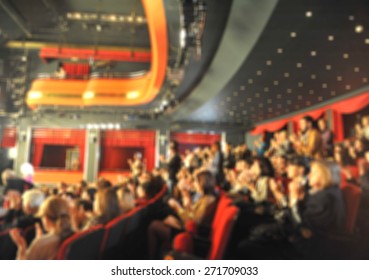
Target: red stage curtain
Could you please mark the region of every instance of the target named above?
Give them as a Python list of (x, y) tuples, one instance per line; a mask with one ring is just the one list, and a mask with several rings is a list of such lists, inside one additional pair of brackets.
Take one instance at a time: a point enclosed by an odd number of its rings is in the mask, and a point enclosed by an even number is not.
[(44, 145), (51, 145), (78, 146), (80, 154), (80, 170), (83, 170), (84, 163), (85, 141), (85, 130), (75, 129), (34, 129), (32, 135), (32, 139), (33, 155), (32, 162), (35, 167), (39, 167), (41, 163), (42, 157), (44, 150)]
[(1, 147), (6, 148), (12, 148), (16, 146), (17, 134), (16, 128), (14, 127), (5, 127), (3, 131), (2, 136)]
[[(133, 158), (129, 148), (135, 148), (139, 150), (139, 151), (143, 151), (143, 155), (146, 161), (146, 167), (148, 171), (152, 170), (155, 166), (155, 131), (124, 130), (116, 131), (118, 130), (108, 130), (102, 132), (101, 136), (101, 140), (102, 150), (104, 154), (102, 156), (103, 161), (100, 166), (107, 168), (116, 168), (117, 166), (121, 166), (121, 169), (124, 169), (125, 163), (129, 158)], [(121, 149), (125, 147), (128, 149)]]
[(333, 128), (337, 142), (343, 140), (344, 135), (343, 130), (342, 114), (350, 114), (358, 111), (369, 105), (369, 92), (366, 92), (359, 95), (349, 98), (340, 101), (333, 104), (327, 105), (315, 110), (280, 120), (259, 125), (250, 133), (253, 135), (257, 135), (263, 133), (264, 131), (273, 132), (277, 131), (280, 129), (290, 121), (294, 121), (294, 128), (297, 128), (296, 124), (300, 118), (305, 115), (309, 115), (316, 119), (320, 117), (324, 112), (330, 109), (333, 111), (333, 117), (334, 123)]
[(217, 134), (194, 133), (193, 133), (172, 133), (171, 136), (171, 140), (173, 140), (177, 141), (179, 145), (178, 149), (180, 154), (184, 154), (186, 150), (191, 150), (195, 148), (196, 147), (200, 147), (209, 146), (216, 142), (220, 142), (221, 140), (221, 135)]

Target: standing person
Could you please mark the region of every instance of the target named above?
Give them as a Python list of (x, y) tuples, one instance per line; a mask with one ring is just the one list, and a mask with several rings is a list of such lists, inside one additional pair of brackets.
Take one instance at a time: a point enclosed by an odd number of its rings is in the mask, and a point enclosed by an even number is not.
[(221, 151), (219, 142), (216, 142), (212, 144), (211, 149), (212, 156), (211, 165), (210, 167), (212, 172), (215, 177), (217, 186), (221, 186), (224, 180), (223, 161), (223, 154)]
[(182, 160), (178, 152), (178, 143), (175, 141), (171, 141), (169, 144), (168, 153), (168, 157), (166, 161), (163, 158), (162, 161), (166, 164), (168, 171), (168, 189), (172, 192), (178, 181), (177, 176), (177, 175), (180, 170), (182, 166)]
[(301, 138), (291, 137), (291, 142), (293, 143), (298, 154), (309, 158), (320, 159), (323, 157), (323, 144), (321, 136), (319, 131), (313, 127), (313, 118), (309, 116), (305, 116), (300, 119), (299, 123), (300, 129), (299, 133)]
[(127, 161), (130, 167), (131, 173), (135, 180), (139, 180), (138, 179), (143, 172), (145, 168), (144, 169), (144, 164), (142, 159), (142, 155), (140, 152), (136, 152), (134, 155), (133, 160), (132, 159), (128, 159), (128, 161)]
[(318, 127), (321, 134), (322, 142), (323, 146), (324, 154), (326, 157), (333, 157), (333, 140), (334, 136), (332, 131), (329, 129), (328, 128), (326, 122), (326, 121), (322, 118), (318, 120)]

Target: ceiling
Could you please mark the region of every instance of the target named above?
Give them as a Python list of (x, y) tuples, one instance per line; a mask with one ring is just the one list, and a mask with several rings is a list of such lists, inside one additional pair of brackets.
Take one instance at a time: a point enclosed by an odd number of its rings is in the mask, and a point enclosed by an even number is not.
[[(178, 39), (181, 26), (180, 11), (191, 11), (192, 0), (165, 0), (170, 45), (168, 67), (179, 76), (179, 84), (173, 83), (174, 78), (169, 76), (157, 98), (151, 103), (144, 106), (128, 108), (106, 108), (80, 109), (71, 113), (110, 113), (139, 120), (168, 121), (190, 127), (198, 123), (206, 128), (210, 125), (249, 128), (258, 123), (282, 117), (335, 99), (369, 86), (369, 2), (365, 0), (299, 0), (232, 0), (206, 1), (206, 21), (201, 42), (201, 57), (191, 48), (181, 50)], [(7, 113), (17, 112), (23, 107), (23, 115), (31, 114), (20, 100), (33, 78), (40, 72), (51, 70), (38, 57), (38, 49), (6, 47), (10, 41), (25, 42), (37, 42), (91, 46), (125, 47), (135, 49), (150, 49), (150, 42), (141, 0), (96, 0), (92, 1), (72, 0), (59, 1), (53, 0), (0, 0), (0, 101), (0, 109)], [(124, 72), (148, 69), (149, 64), (126, 62), (114, 64), (117, 70)], [(119, 23), (93, 19), (93, 15), (123, 15), (127, 19)], [(88, 20), (80, 20), (72, 17), (76, 11), (92, 18)], [(129, 17), (141, 20), (128, 21)], [(17, 78), (19, 83), (9, 83)], [(183, 68), (176, 68), (181, 61)], [(56, 112), (65, 109), (57, 108)], [(24, 81), (20, 79), (25, 74)]]

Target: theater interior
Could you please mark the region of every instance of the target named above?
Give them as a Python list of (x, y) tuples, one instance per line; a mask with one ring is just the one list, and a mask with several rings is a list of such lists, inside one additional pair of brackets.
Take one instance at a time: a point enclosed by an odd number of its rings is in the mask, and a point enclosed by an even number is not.
[(369, 259), (369, 2), (365, 0), (216, 0), (0, 0), (0, 168), (1, 176), (0, 199), (0, 259), (194, 259)]

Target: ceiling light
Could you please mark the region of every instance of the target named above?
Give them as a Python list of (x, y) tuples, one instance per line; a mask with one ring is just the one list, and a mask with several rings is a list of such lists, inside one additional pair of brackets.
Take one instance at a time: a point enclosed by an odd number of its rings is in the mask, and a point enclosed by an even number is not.
[(368, 79), (364, 77), (363, 80), (362, 78), (363, 83), (367, 83), (368, 81)]
[(349, 54), (348, 53), (344, 53), (343, 56), (344, 59), (348, 59), (349, 58)]
[(259, 70), (255, 73), (259, 76), (263, 75), (262, 74), (262, 71)]
[(300, 62), (296, 64), (297, 69), (298, 68), (301, 68), (302, 66), (302, 62), (301, 64)]
[(266, 63), (266, 65), (271, 66), (272, 65), (272, 61), (271, 60), (267, 60)]
[(251, 84), (253, 84), (253, 79), (248, 79), (248, 83)]
[(33, 99), (38, 99), (42, 98), (43, 95), (41, 91), (31, 91), (28, 96), (28, 98)]
[(278, 48), (277, 51), (278, 54), (282, 54), (283, 53), (283, 49), (282, 48)]
[(334, 41), (334, 36), (333, 35), (329, 35), (328, 37), (328, 41)]
[(351, 88), (351, 86), (349, 85), (347, 85), (345, 86), (346, 90), (350, 90)]
[(347, 18), (351, 21), (354, 21), (355, 19), (356, 18), (352, 15), (351, 15)]
[(284, 75), (284, 77), (288, 78), (289, 76), (290, 78), (290, 74), (287, 72), (285, 72)]
[(118, 129), (116, 130), (120, 129), (120, 124), (116, 123), (118, 124), (115, 124), (115, 129)]
[(317, 54), (317, 52), (316, 51), (312, 51), (310, 52), (311, 56), (316, 56)]
[(139, 91), (130, 91), (132, 92), (128, 92), (126, 95), (126, 98), (129, 99), (134, 99), (138, 98), (140, 94)]
[(100, 124), (100, 128), (103, 129), (107, 129), (107, 125), (105, 124)]
[(331, 70), (332, 69), (331, 65), (326, 65), (326, 70)]
[(295, 38), (297, 35), (297, 33), (295, 32), (291, 32), (290, 35), (291, 38)]
[(316, 79), (316, 75), (315, 74), (311, 74), (310, 78), (311, 76), (311, 79)]
[(343, 80), (342, 76), (337, 76), (337, 81), (342, 81)]
[(277, 81), (275, 81), (272, 83), (276, 86), (279, 85), (279, 81), (275, 80)]
[(365, 40), (365, 44), (369, 44), (369, 38), (366, 38)]
[(108, 129), (113, 129), (114, 128), (114, 124), (112, 123), (110, 123), (107, 125)]
[(364, 27), (361, 25), (357, 25), (355, 28), (355, 32), (358, 33), (362, 33), (364, 31)]
[(241, 87), (240, 85), (240, 90), (243, 91), (245, 90), (245, 86), (243, 84)]
[(327, 88), (327, 84), (325, 83), (323, 83), (322, 86), (322, 88)]
[(99, 32), (103, 31), (102, 30), (102, 26), (98, 24), (97, 26), (96, 24), (96, 30)]
[(95, 93), (91, 91), (88, 91), (83, 94), (83, 99), (91, 99), (95, 97)]
[(313, 14), (312, 11), (307, 11), (305, 14), (305, 16), (309, 18), (312, 17)]
[(360, 68), (359, 67), (355, 67), (354, 70), (354, 72), (360, 72)]

